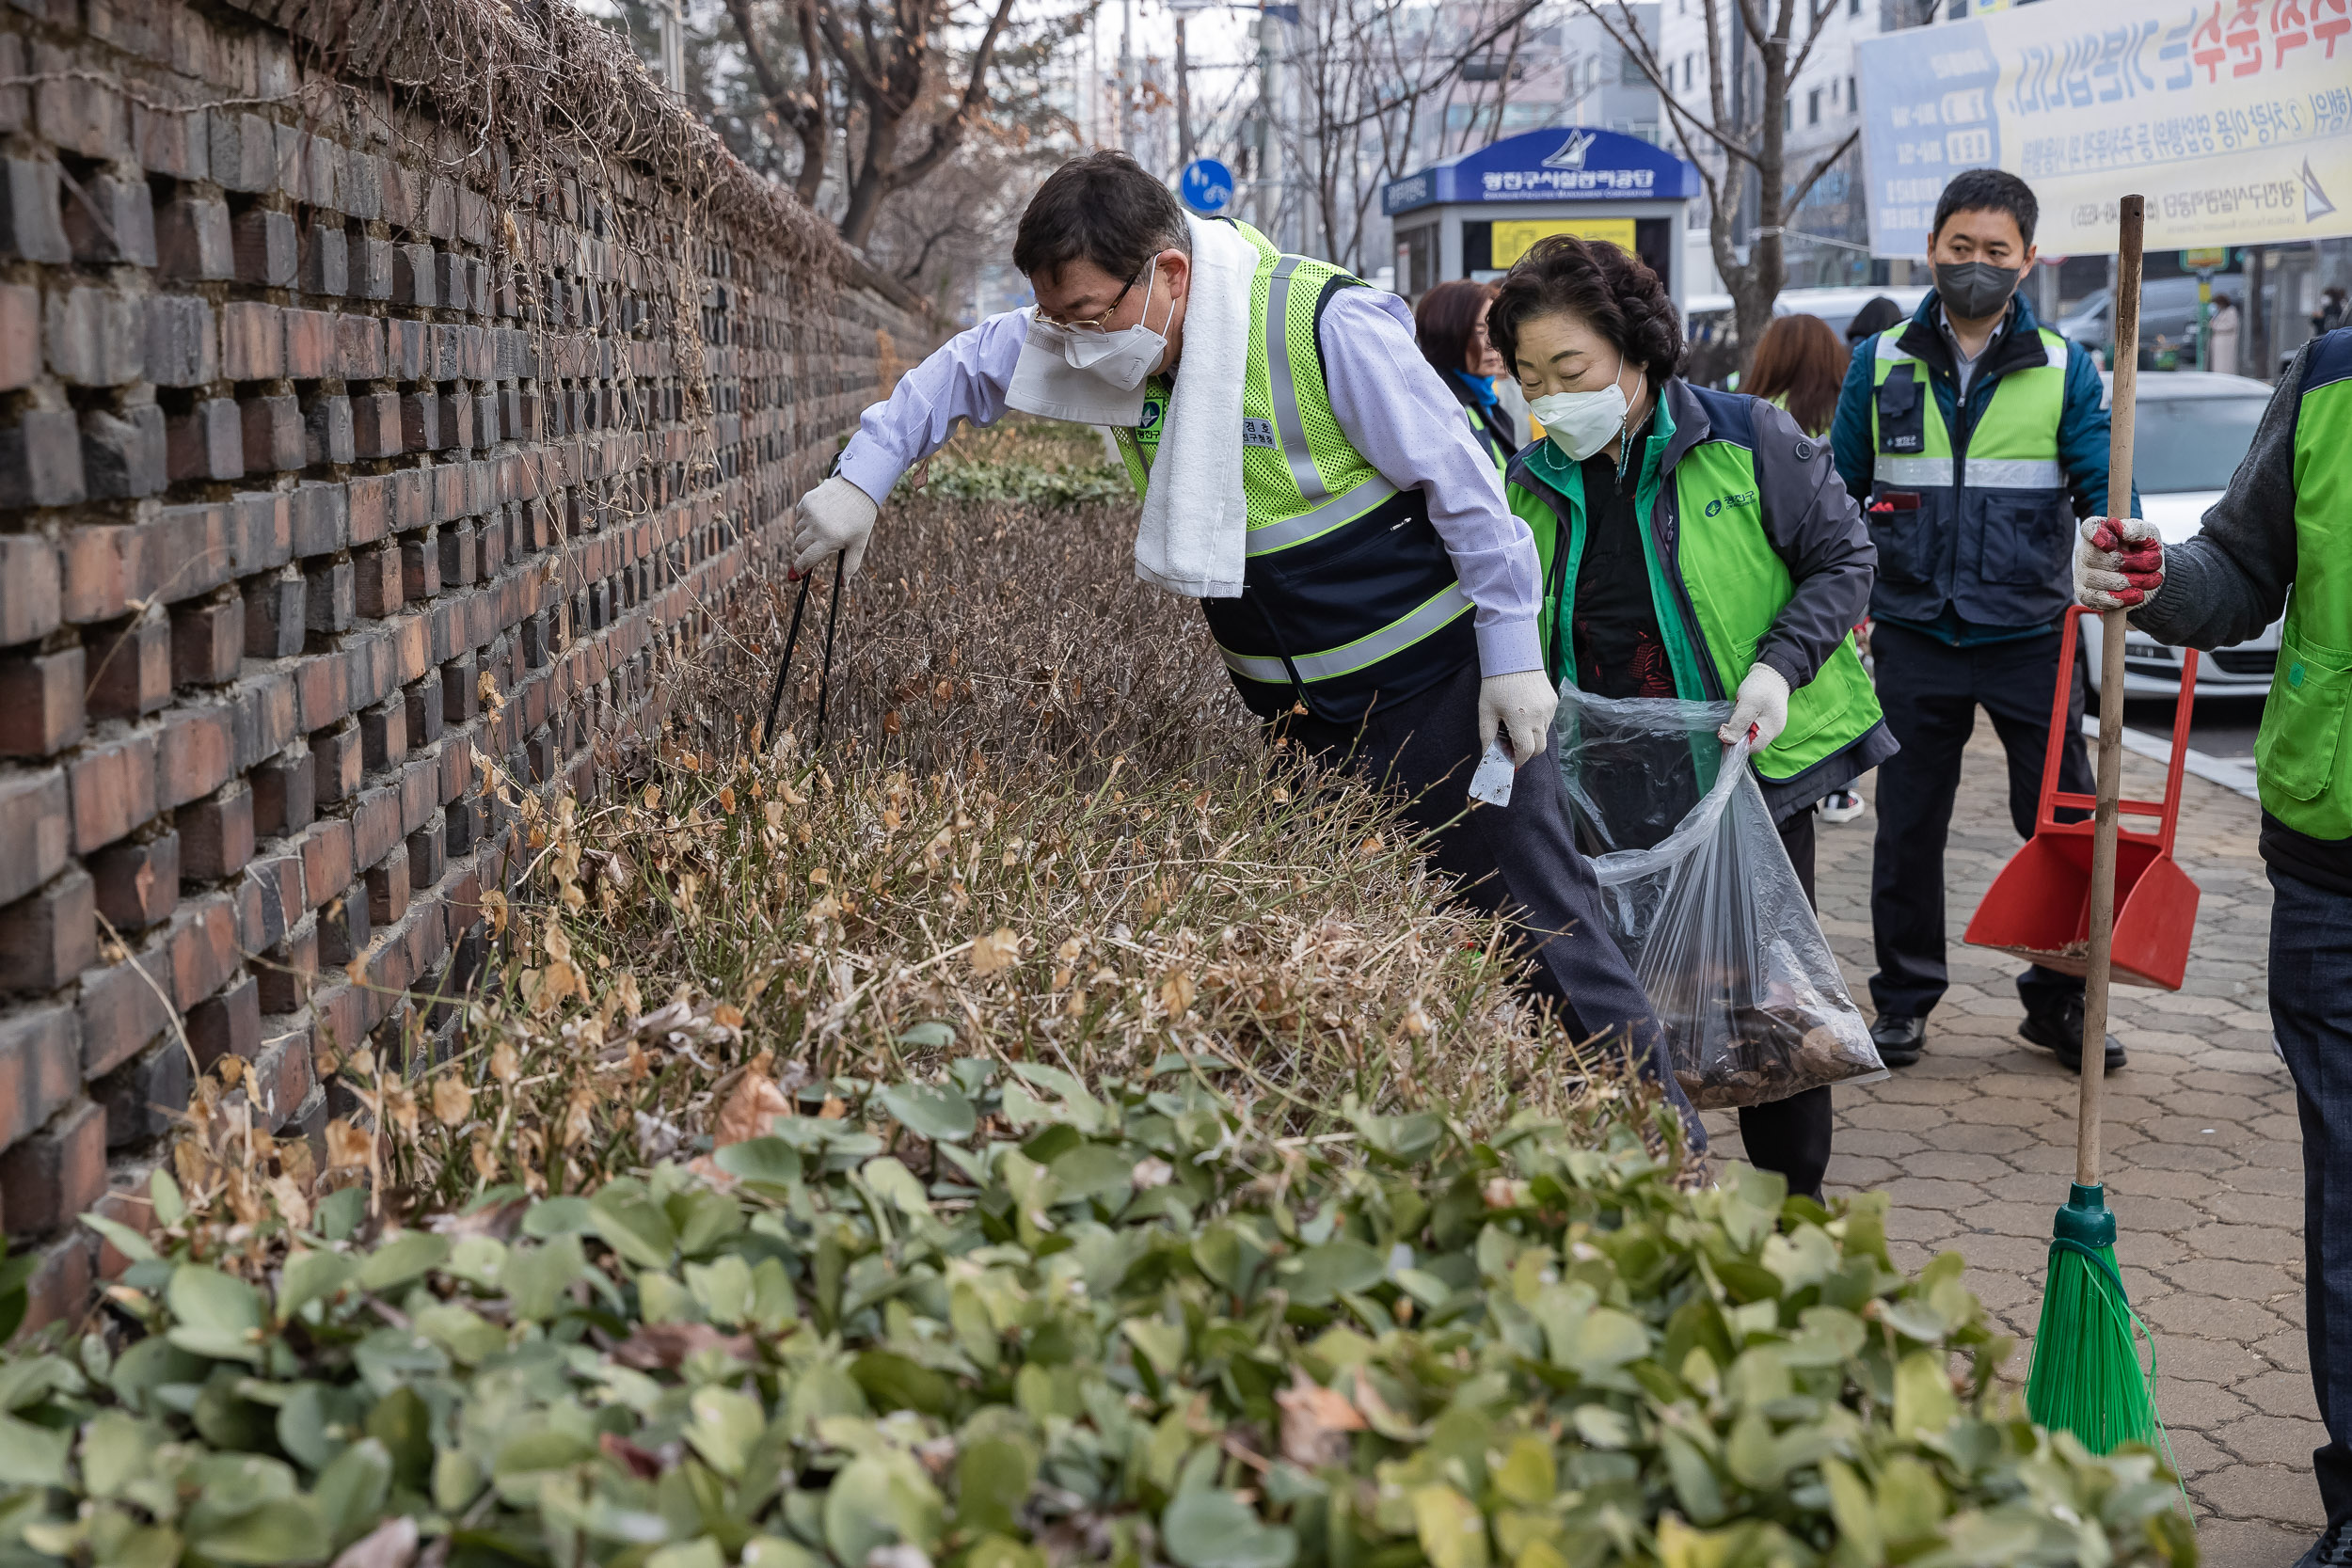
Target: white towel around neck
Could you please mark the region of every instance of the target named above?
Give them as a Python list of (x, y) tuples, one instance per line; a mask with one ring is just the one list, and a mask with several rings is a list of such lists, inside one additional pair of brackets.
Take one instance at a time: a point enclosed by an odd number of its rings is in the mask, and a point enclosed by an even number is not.
[(1142, 579), (1173, 594), (1199, 598), (1236, 597), (1242, 593), (1247, 556), (1248, 509), (1244, 483), (1243, 400), (1250, 337), (1252, 278), (1261, 254), (1232, 225), (1188, 216), (1192, 243), (1191, 272), (1180, 365), (1150, 476), (1135, 547), (1136, 570)]

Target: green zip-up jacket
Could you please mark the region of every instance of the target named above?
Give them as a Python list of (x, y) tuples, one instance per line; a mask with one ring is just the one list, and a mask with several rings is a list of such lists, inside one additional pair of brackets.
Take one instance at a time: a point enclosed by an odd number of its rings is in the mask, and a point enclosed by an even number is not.
[[(1756, 771), (1776, 819), (1791, 815), (1882, 762), (1897, 750), (1852, 643), (1852, 629), (1867, 612), (1877, 556), (1859, 509), (1839, 479), (1827, 443), (1803, 433), (1785, 412), (1756, 398), (1695, 388), (1678, 377), (1666, 380), (1642, 452), (1636, 496), (1654, 602), (1678, 694), (1692, 700), (1728, 700), (1754, 663), (1769, 664), (1792, 690), (1788, 727), (1756, 760)], [(1546, 592), (1538, 622), (1549, 672), (1555, 680), (1575, 678), (1570, 623), (1584, 523), (1581, 472), (1546, 441), (1537, 441), (1513, 460), (1506, 497), (1535, 536)]]

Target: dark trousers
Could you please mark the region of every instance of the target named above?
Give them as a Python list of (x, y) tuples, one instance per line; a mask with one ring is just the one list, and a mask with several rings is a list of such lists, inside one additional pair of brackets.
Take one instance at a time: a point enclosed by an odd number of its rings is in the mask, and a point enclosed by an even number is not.
[[(1791, 1193), (1820, 1198), (1823, 1177), (1831, 1155), (1833, 1112), (1831, 1085), (1823, 1085), (1777, 1101), (1739, 1109), (1739, 1127), (1750, 1164), (1785, 1175)], [(1806, 804), (1779, 825), (1780, 837), (1809, 903), (1818, 907), (1815, 892), (1816, 854), (1816, 816), (1813, 807)]]
[(2352, 1522), (2352, 900), (2271, 868), (2268, 875), (2275, 893), (2270, 929), (2269, 1003), (2276, 1037), (2295, 1081), (2302, 1136), (2305, 1183), (2306, 1308), (2308, 1347), (2315, 1398), (2329, 1440), (2314, 1453), (2314, 1472), (2330, 1526)]
[[(1965, 748), (1980, 705), (1991, 717), (2007, 755), (2010, 814), (2020, 838), (2031, 837), (2045, 758), (2059, 633), (1969, 647), (1954, 647), (1917, 632), (1881, 622), (1872, 630), (1876, 687), (1889, 729), (1902, 749), (1878, 769), (1871, 909), (1878, 972), (1869, 982), (1872, 998), (1882, 1017), (1925, 1017), (1948, 988), (1946, 950), (1945, 850)], [(2085, 687), (2076, 665), (2059, 778), (2062, 790), (2090, 794), (2094, 782), (2080, 727)], [(2016, 985), (2028, 1015), (2044, 1014), (2080, 998), (2084, 982), (2035, 965), (2019, 975)]]
[(1375, 706), (1359, 729), (1302, 717), (1284, 721), (1283, 732), (1327, 761), (1343, 762), (1404, 800), (1410, 826), (1429, 837), (1432, 866), (1456, 880), (1460, 897), (1483, 913), (1508, 912), (1518, 925), (1533, 958), (1532, 988), (1555, 1003), (1574, 1037), (1631, 1053), (1646, 1073), (1661, 1077), (1696, 1136), (1697, 1124), (1670, 1071), (1662, 1070), (1662, 1034), (1645, 993), (1608, 931), (1595, 875), (1574, 843), (1554, 735), (1542, 756), (1518, 767), (1510, 805), (1465, 811), (1467, 788), (1484, 748), (1475, 731), (1480, 674), (1474, 662), (1419, 696)]

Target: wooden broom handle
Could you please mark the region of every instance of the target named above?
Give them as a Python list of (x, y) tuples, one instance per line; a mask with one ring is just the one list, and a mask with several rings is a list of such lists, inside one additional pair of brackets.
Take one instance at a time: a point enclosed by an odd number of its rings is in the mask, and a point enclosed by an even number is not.
[[(2076, 1182), (2088, 1187), (2101, 1184), (2104, 1050), (2110, 1002), (2125, 669), (2126, 610), (2103, 612), (2099, 735), (2091, 867), (2088, 913), (2089, 932), (2078, 1113)], [(2115, 517), (2130, 515), (2145, 198), (2129, 194), (2120, 203), (2119, 261), (2114, 303), (2110, 451), (2106, 511)]]

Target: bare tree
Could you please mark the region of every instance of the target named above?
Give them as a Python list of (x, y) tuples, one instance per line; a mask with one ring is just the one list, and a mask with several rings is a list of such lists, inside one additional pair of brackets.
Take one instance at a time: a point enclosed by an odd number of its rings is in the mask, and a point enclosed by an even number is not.
[[(1717, 269), (1733, 299), (1741, 372), (1747, 369), (1788, 276), (1783, 240), (1789, 218), (1821, 177), (1853, 147), (1860, 132), (1851, 131), (1792, 180), (1785, 154), (1790, 89), (1836, 9), (1836, 0), (1703, 0), (1707, 36), (1708, 100), (1703, 114), (1677, 99), (1665, 63), (1635, 20), (1627, 0), (1577, 0), (1636, 62), (1654, 88), (1687, 158), (1699, 168), (1708, 199), (1711, 246)], [(1758, 67), (1746, 83), (1735, 84), (1725, 55), (1731, 28), (1739, 28)], [(1735, 250), (1743, 198), (1751, 177), (1756, 182), (1756, 216), (1744, 263)]]
[(845, 130), (838, 230), (846, 241), (862, 247), (871, 236), (884, 202), (943, 167), (993, 106), (991, 72), (1010, 22), (1014, 0), (984, 0), (968, 21), (979, 30), (963, 57), (961, 87), (950, 81), (948, 35), (964, 17), (962, 0), (789, 0), (789, 41), (798, 46), (803, 64), (799, 83), (788, 80), (777, 64), (776, 40), (762, 23), (763, 0), (727, 0), (730, 17), (761, 93), (781, 127), (800, 142), (802, 153), (793, 186), (812, 205), (824, 183), (834, 131)]
[[(1424, 117), (1434, 108), (1442, 116), (1454, 86), (1473, 61), (1492, 61), (1499, 44), (1516, 63), (1523, 26), (1544, 0), (1481, 0), (1424, 9), (1384, 0), (1310, 0), (1299, 8), (1305, 36), (1292, 55), (1302, 111), (1297, 122), (1279, 127), (1293, 161), (1308, 173), (1325, 255), (1345, 266), (1364, 271), (1363, 247), (1381, 188), (1418, 163)], [(1447, 25), (1448, 10), (1459, 19)]]
[[(773, 62), (750, 0), (727, 0), (729, 13), (758, 87), (780, 126), (798, 139), (803, 152), (793, 186), (803, 204), (814, 207), (823, 182), (831, 121), (823, 50), (803, 44), (803, 76), (798, 85), (787, 83)], [(816, 0), (791, 0), (795, 41), (817, 40)]]

